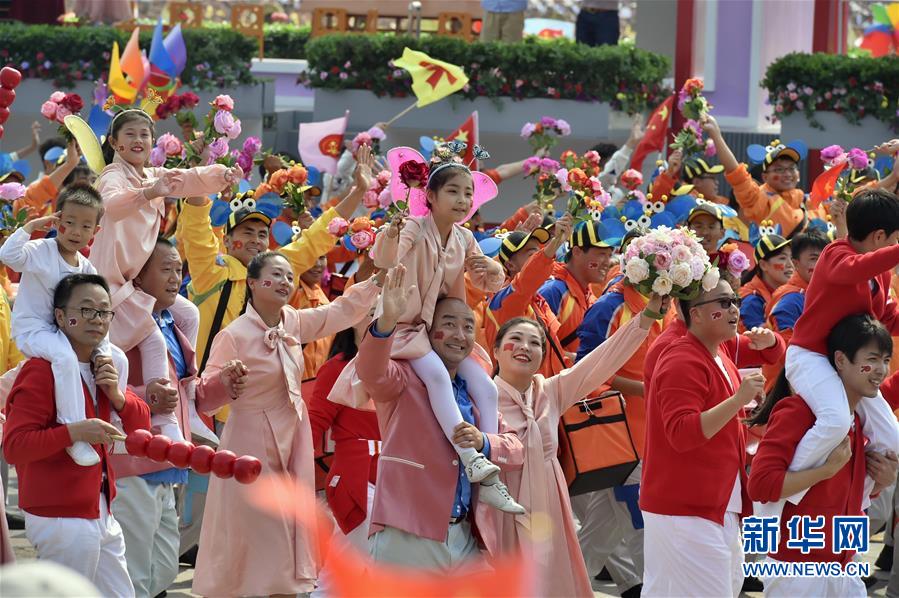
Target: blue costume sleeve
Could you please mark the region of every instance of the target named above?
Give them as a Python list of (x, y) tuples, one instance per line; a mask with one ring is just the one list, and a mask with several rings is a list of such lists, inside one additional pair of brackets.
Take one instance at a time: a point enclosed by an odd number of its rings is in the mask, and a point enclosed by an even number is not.
[(744, 326), (747, 330), (756, 327), (763, 326), (765, 322), (765, 303), (763, 298), (756, 294), (752, 294), (743, 299), (740, 309), (740, 318)]
[(797, 321), (802, 314), (804, 309), (804, 302), (805, 294), (796, 292), (786, 294), (779, 300), (772, 310), (772, 316), (776, 323), (778, 331), (793, 329)]
[(619, 293), (608, 293), (596, 301), (587, 311), (577, 331), (578, 337), (580, 341), (576, 361), (580, 361), (585, 356), (605, 341), (609, 333), (609, 328), (615, 313), (624, 304), (624, 296)]
[(551, 279), (545, 282), (538, 292), (547, 302), (553, 312), (558, 316), (561, 309), (562, 301), (567, 290), (567, 285), (563, 280)]

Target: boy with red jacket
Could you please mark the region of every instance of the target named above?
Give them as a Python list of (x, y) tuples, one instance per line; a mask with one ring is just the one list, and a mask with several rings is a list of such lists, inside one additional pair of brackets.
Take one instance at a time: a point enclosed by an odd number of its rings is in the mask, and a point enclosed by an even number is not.
[(647, 396), (647, 430), (641, 482), (640, 505), (644, 520), (644, 596), (738, 596), (743, 583), (743, 554), (739, 528), (741, 514), (750, 510), (746, 488), (744, 428), (740, 421), (744, 406), (763, 393), (764, 376), (751, 373), (741, 381), (737, 368), (720, 346), (736, 335), (739, 321), (739, 300), (728, 283), (722, 279), (714, 289), (679, 303), (688, 333), (671, 342), (658, 361)]
[[(854, 198), (847, 210), (848, 238), (831, 243), (821, 253), (805, 295), (805, 308), (796, 325), (786, 357), (785, 372), (791, 386), (808, 404), (817, 419), (796, 449), (790, 470), (797, 471), (820, 466), (848, 432), (852, 421), (843, 384), (827, 357), (827, 338), (834, 326), (848, 315), (867, 314), (881, 321), (892, 334), (899, 335), (899, 308), (889, 299), (890, 272), (899, 262), (899, 197), (886, 191), (876, 189), (864, 191)], [(858, 406), (869, 442), (865, 450), (881, 453), (899, 452), (899, 433), (895, 416), (879, 391)], [(768, 504), (761, 515), (778, 515), (783, 502)], [(805, 490), (787, 499), (796, 504), (801, 500)]]
[[(773, 392), (749, 422), (753, 425), (768, 425), (753, 462), (748, 489), (752, 500), (772, 502), (802, 490), (808, 492), (798, 504), (786, 504), (779, 522), (780, 542), (769, 553), (766, 563), (783, 562), (832, 562), (844, 566), (853, 559), (854, 550), (841, 550), (840, 542), (835, 537), (834, 518), (861, 516), (866, 473), (865, 438), (857, 409), (864, 399), (875, 395), (888, 373), (893, 346), (890, 334), (884, 326), (867, 313), (846, 317), (832, 329), (827, 341), (828, 359), (835, 369), (844, 387), (853, 421), (850, 431), (830, 453), (822, 465), (800, 471), (791, 471), (789, 467), (795, 451), (806, 433), (815, 423), (815, 415), (802, 396), (786, 396)], [(772, 575), (764, 578), (765, 596), (866, 596), (865, 585), (858, 576), (785, 577)], [(823, 543), (804, 551), (791, 547), (788, 523), (794, 516), (823, 517)], [(878, 478), (875, 493), (893, 484), (899, 464), (895, 454), (887, 454), (881, 474), (873, 475)]]
[[(82, 574), (95, 585), (103, 596), (134, 596), (134, 590), (127, 571), (122, 530), (109, 509), (115, 494), (115, 474), (108, 461), (107, 446), (121, 433), (109, 422), (114, 409), (127, 431), (150, 428), (149, 407), (129, 390), (123, 395), (118, 386), (118, 374), (110, 357), (95, 357), (92, 368), (91, 356), (107, 333), (112, 316), (108, 286), (103, 278), (95, 275), (75, 274), (62, 279), (55, 289), (53, 301), (56, 323), (67, 338), (81, 365), (85, 406), (87, 419), (69, 424), (57, 423), (51, 364), (45, 360), (34, 357), (25, 364), (8, 398), (8, 415), (3, 442), (4, 456), (9, 463), (16, 466), (19, 478), (19, 505), (25, 513), (26, 536), (37, 551), (39, 558), (55, 561)], [(77, 465), (64, 449), (77, 441), (83, 441), (93, 446), (100, 457), (100, 463), (87, 467)]]

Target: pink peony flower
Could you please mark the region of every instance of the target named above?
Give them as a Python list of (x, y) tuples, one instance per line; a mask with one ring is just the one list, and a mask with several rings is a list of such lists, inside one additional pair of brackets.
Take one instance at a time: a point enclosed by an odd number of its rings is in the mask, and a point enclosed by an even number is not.
[(254, 136), (250, 136), (244, 141), (242, 152), (248, 154), (253, 155), (260, 151), (262, 143), (259, 137)]
[(167, 156), (175, 156), (181, 154), (183, 147), (182, 142), (176, 137), (170, 133), (165, 133), (158, 138), (156, 146), (162, 148)]
[(212, 164), (229, 153), (228, 139), (223, 137), (214, 140), (208, 147), (208, 157), (207, 164)]
[(385, 209), (389, 207), (393, 202), (389, 189), (385, 188), (378, 194), (378, 199), (380, 207)]
[(847, 157), (851, 168), (855, 170), (860, 170), (866, 168), (868, 165), (868, 157), (864, 150), (857, 148), (852, 148), (848, 153)]
[(533, 156), (526, 159), (523, 164), (523, 169), (526, 174), (532, 174), (539, 170), (541, 161), (541, 157)]
[(351, 235), (350, 240), (357, 249), (363, 250), (368, 248), (374, 243), (375, 235), (373, 231), (367, 229), (365, 230), (361, 230), (356, 232)]
[(391, 176), (391, 172), (388, 170), (382, 170), (376, 175), (376, 179), (382, 187), (386, 187), (389, 183)]
[(57, 122), (63, 125), (65, 117), (72, 114), (70, 110), (63, 105), (59, 105), (57, 109), (55, 117)]
[(354, 155), (357, 152), (361, 146), (365, 145), (371, 147), (372, 143), (372, 137), (366, 132), (361, 132), (356, 135), (352, 141), (352, 151)]
[(739, 276), (743, 272), (749, 268), (749, 260), (743, 252), (737, 249), (736, 249), (729, 253), (727, 264), (727, 268), (730, 273), (735, 276)]
[(834, 160), (838, 157), (845, 153), (842, 147), (838, 145), (834, 144), (827, 147), (821, 150), (820, 155), (821, 159), (826, 162), (830, 162)]
[(523, 138), (528, 138), (534, 133), (535, 129), (535, 123), (525, 123), (521, 130), (520, 136)]
[(340, 217), (336, 217), (329, 222), (327, 228), (329, 233), (335, 236), (341, 236), (346, 233), (349, 227), (349, 223), (344, 219)]
[(156, 167), (160, 167), (164, 165), (166, 158), (166, 153), (162, 147), (156, 146), (151, 149), (149, 161), (151, 166)]
[(231, 112), (220, 110), (215, 114), (214, 121), (214, 129), (221, 134), (225, 135), (230, 139), (235, 139), (241, 134), (241, 128), (240, 121), (234, 118)]
[(552, 128), (556, 126), (558, 121), (552, 117), (545, 116), (540, 118), (540, 124), (545, 128)]
[(223, 110), (229, 112), (233, 110), (234, 106), (234, 102), (232, 98), (228, 95), (223, 94), (216, 97), (211, 104), (219, 110)]
[(362, 202), (366, 209), (373, 210), (379, 207), (378, 195), (374, 190), (368, 189), (363, 196)]
[(705, 146), (705, 153), (704, 151), (706, 157), (714, 157), (717, 153), (717, 147), (712, 139), (707, 139)]
[(656, 269), (668, 269), (672, 263), (672, 259), (670, 254), (666, 251), (656, 251), (655, 254), (655, 258), (653, 264)]
[(562, 168), (556, 172), (555, 176), (558, 182), (561, 186), (563, 191), (567, 192), (572, 190), (568, 180), (568, 169)]
[(51, 94), (49, 101), (51, 101), (58, 104), (64, 100), (66, 96), (66, 93), (61, 91), (56, 91)]
[(571, 134), (571, 128), (569, 124), (564, 119), (560, 119), (556, 121), (556, 127), (559, 131), (561, 136), (567, 136)]
[(42, 116), (50, 120), (55, 120), (57, 110), (59, 106), (58, 104), (52, 101), (48, 100), (42, 104), (40, 111), (41, 111)]
[(553, 172), (561, 167), (560, 166), (559, 162), (550, 158), (542, 158), (540, 161), (540, 169), (549, 172)]
[(584, 158), (592, 165), (597, 165), (601, 162), (601, 158), (598, 153), (594, 150), (590, 150), (584, 154)]
[(24, 196), (26, 191), (26, 187), (19, 183), (12, 182), (0, 184), (0, 199), (7, 201), (14, 201)]

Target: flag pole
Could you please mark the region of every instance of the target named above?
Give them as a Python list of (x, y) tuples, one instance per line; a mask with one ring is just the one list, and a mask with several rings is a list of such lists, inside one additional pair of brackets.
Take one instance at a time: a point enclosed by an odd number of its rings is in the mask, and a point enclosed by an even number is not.
[(385, 126), (389, 126), (412, 110), (417, 106), (417, 101), (403, 110), (385, 123)]

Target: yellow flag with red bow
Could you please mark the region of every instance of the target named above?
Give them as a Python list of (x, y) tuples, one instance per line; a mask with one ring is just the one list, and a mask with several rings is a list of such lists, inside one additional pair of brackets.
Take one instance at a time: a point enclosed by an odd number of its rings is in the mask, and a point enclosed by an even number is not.
[(395, 66), (402, 68), (409, 72), (413, 79), (412, 89), (418, 100), (416, 105), (420, 108), (437, 101), (463, 88), (468, 82), (468, 78), (460, 66), (434, 59), (424, 53), (412, 50), (406, 47), (401, 58), (394, 60)]

